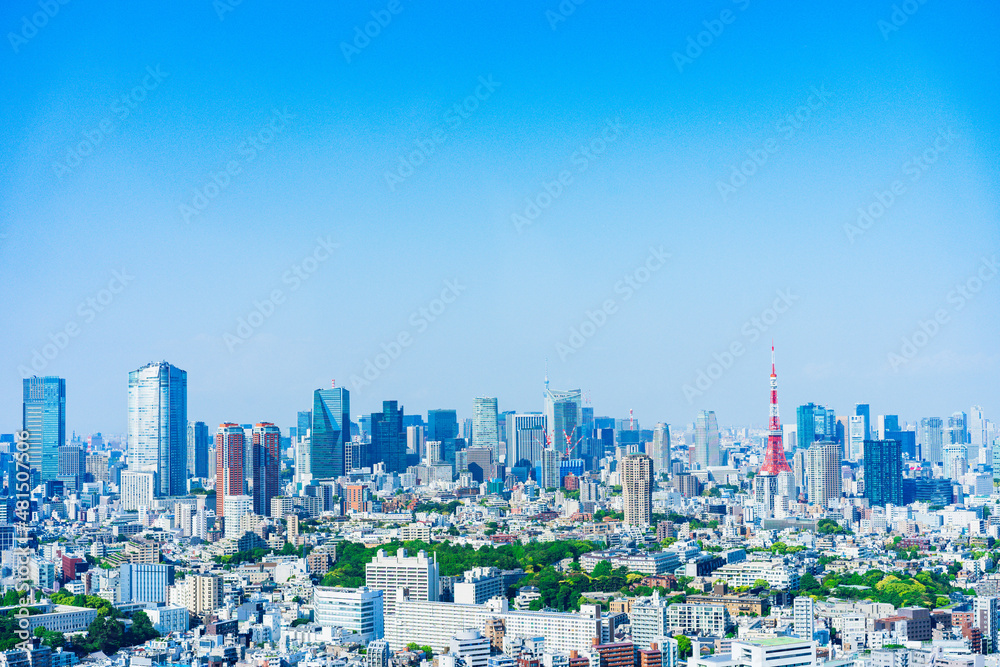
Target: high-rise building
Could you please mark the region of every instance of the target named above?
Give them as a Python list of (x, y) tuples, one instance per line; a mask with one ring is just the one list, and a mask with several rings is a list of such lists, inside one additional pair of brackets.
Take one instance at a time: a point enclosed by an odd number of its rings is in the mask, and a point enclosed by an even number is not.
[(670, 470), (671, 450), (670, 428), (668, 424), (660, 422), (656, 424), (653, 433), (650, 455), (653, 461), (654, 474), (668, 474)]
[(406, 471), (406, 434), (403, 424), (403, 409), (397, 406), (397, 401), (383, 401), (383, 412), (371, 414), (371, 461), (358, 466), (356, 461), (352, 467), (357, 468), (384, 462), (386, 473), (402, 473)]
[(187, 442), (187, 472), (190, 477), (206, 479), (209, 475), (209, 462), (208, 458), (209, 440), (209, 430), (206, 422), (197, 421), (188, 423)]
[(871, 424), (870, 409), (869, 404), (857, 403), (855, 410), (855, 416), (863, 418), (864, 430), (862, 441), (865, 440), (871, 439), (871, 433), (870, 428)]
[(152, 500), (155, 494), (155, 473), (147, 472), (121, 471), (120, 493), (122, 508), (127, 511), (136, 511), (142, 508), (148, 508), (152, 504)]
[(939, 418), (933, 417), (922, 419), (919, 424), (917, 436), (921, 459), (932, 464), (943, 463), (943, 420)]
[(248, 530), (241, 524), (241, 520), (248, 515), (254, 514), (253, 497), (249, 495), (227, 495), (224, 499), (224, 504), (223, 513), (224, 537), (232, 539), (238, 539)]
[(694, 455), (692, 461), (697, 468), (718, 467), (721, 463), (721, 455), (718, 423), (715, 412), (702, 410), (695, 419), (694, 447)]
[[(544, 410), (548, 435), (548, 445), (560, 450), (564, 447), (566, 436), (575, 437), (579, 435), (574, 433), (576, 427), (582, 424), (582, 392), (578, 389), (566, 391), (551, 390), (546, 376), (544, 392)], [(567, 403), (571, 405), (564, 405), (557, 410), (556, 403)]]
[(796, 412), (797, 422), (797, 447), (803, 449), (809, 448), (813, 442), (825, 440), (836, 442), (836, 418), (833, 410), (811, 403), (798, 407)]
[(349, 391), (341, 386), (328, 389), (315, 389), (309, 450), (310, 467), (312, 479), (328, 479), (340, 477), (345, 474), (345, 444), (351, 440), (351, 429)]
[(216, 517), (225, 517), (225, 500), (226, 496), (243, 496), (245, 489), (244, 453), (245, 445), (245, 432), (240, 425), (233, 423), (224, 423), (219, 426), (216, 436)]
[(624, 510), (624, 523), (631, 526), (645, 527), (650, 525), (652, 516), (653, 463), (651, 457), (641, 454), (633, 454), (623, 458), (621, 462), (622, 499)]
[(409, 600), (438, 601), (440, 588), (438, 564), (435, 557), (430, 557), (424, 550), (412, 557), (407, 556), (407, 550), (400, 548), (394, 556), (388, 556), (384, 550), (380, 549), (373, 560), (366, 565), (366, 584), (369, 589), (384, 591), (384, 612), (387, 617), (395, 613), (399, 587), (409, 589)]
[(137, 472), (152, 472), (156, 477), (156, 495), (184, 495), (187, 491), (187, 373), (166, 362), (158, 362), (149, 364), (129, 373), (128, 412), (128, 469)]
[(440, 454), (441, 460), (455, 466), (456, 439), (458, 438), (459, 430), (456, 411), (448, 409), (428, 410), (426, 440), (440, 442)]
[(500, 461), (502, 455), (507, 452), (501, 452), (499, 444), (498, 419), (498, 406), (496, 397), (476, 397), (473, 403), (473, 420), (472, 445), (477, 446), (489, 447), (493, 452), (494, 461)]
[(271, 499), (279, 495), (280, 453), (280, 429), (272, 423), (263, 422), (255, 425), (252, 432), (253, 441), (252, 474), (252, 481), (253, 513), (260, 516), (270, 516)]
[(109, 457), (106, 452), (89, 453), (86, 457), (86, 474), (90, 477), (91, 481), (98, 482), (110, 482)]
[(966, 444), (969, 442), (968, 433), (968, 419), (966, 413), (958, 411), (949, 416), (947, 429), (948, 433), (948, 443), (953, 444)]
[(871, 505), (884, 506), (888, 504), (903, 505), (902, 490), (902, 455), (900, 442), (896, 440), (866, 440), (864, 444), (864, 497), (869, 499)]
[(467, 448), (466, 453), (467, 457), (466, 462), (467, 468), (475, 482), (482, 482), (491, 480), (495, 476), (494, 459), (494, 450), (487, 446), (474, 445)]
[(507, 457), (508, 468), (526, 464), (529, 469), (540, 463), (541, 453), (545, 446), (546, 416), (540, 413), (518, 413), (507, 415), (508, 452)]
[(419, 458), (423, 456), (425, 447), (424, 430), (423, 426), (412, 425), (406, 427), (406, 450), (407, 456), (415, 456)]
[(966, 473), (968, 465), (968, 452), (966, 444), (946, 444), (943, 449), (943, 472), (944, 478), (957, 481), (960, 477)]
[(819, 441), (813, 443), (806, 452), (806, 470), (808, 503), (827, 507), (830, 500), (839, 499), (842, 491), (840, 446), (831, 441)]
[(32, 486), (44, 479), (55, 479), (58, 474), (58, 449), (66, 443), (65, 414), (66, 404), (65, 379), (53, 376), (37, 377), (23, 378), (23, 430), (28, 431), (28, 447), (29, 461), (32, 472)]
[(794, 634), (800, 638), (808, 641), (812, 640), (815, 630), (815, 624), (814, 601), (811, 597), (803, 595), (795, 598), (793, 605), (793, 620)]
[(990, 444), (988, 437), (988, 426), (989, 420), (984, 417), (983, 407), (976, 405), (972, 405), (968, 417), (968, 427), (970, 444), (979, 447), (984, 447)]
[(74, 490), (80, 490), (82, 484), (85, 480), (86, 470), (85, 456), (83, 451), (80, 447), (72, 446), (61, 446), (58, 450), (58, 477), (66, 482), (67, 486), (72, 481)]
[(554, 489), (559, 487), (559, 479), (561, 455), (559, 451), (550, 447), (542, 450), (540, 464), (537, 471), (539, 485), (544, 489)]
[(864, 415), (849, 417), (848, 438), (848, 444), (846, 454), (846, 458), (851, 461), (858, 461), (862, 459), (864, 454), (864, 441), (871, 438), (865, 438), (865, 434), (868, 430)]

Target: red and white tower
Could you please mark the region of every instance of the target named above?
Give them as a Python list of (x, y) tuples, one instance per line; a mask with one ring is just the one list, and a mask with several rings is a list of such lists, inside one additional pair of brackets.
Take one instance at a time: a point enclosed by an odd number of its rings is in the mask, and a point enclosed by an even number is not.
[(758, 472), (759, 475), (777, 476), (781, 472), (792, 472), (785, 456), (783, 445), (783, 439), (777, 399), (777, 383), (774, 358), (774, 347), (772, 342), (772, 372), (770, 376), (770, 413), (768, 443), (764, 461)]

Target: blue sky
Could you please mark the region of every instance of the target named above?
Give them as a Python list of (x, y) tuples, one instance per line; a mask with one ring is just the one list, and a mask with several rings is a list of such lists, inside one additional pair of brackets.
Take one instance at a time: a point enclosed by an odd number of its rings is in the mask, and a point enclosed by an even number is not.
[[(330, 7), (247, 0), (225, 12), (208, 0), (175, 7), (107, 6), (70, 2), (43, 19), (39, 3), (16, 0), (1, 8), (0, 84), (5, 92), (0, 128), (0, 296), (7, 318), (0, 347), (0, 432), (19, 425), (23, 370), (67, 377), (68, 427), (80, 431), (124, 432), (128, 371), (164, 358), (189, 372), (189, 417), (209, 422), (270, 420), (285, 428), (331, 378), (352, 389), (352, 413), (375, 411), (383, 399), (398, 399), (409, 413), (450, 406), (469, 416), (474, 395), (498, 396), (500, 409), (538, 410), (546, 362), (553, 387), (588, 390), (597, 413), (684, 425), (701, 409), (715, 409), (722, 424), (766, 423), (770, 338), (778, 347), (779, 396), (788, 420), (795, 405), (813, 400), (845, 414), (859, 401), (909, 420), (980, 405), (996, 420), (1000, 284), (988, 267), (1000, 253), (998, 199), (999, 15), (979, 4), (926, 1), (903, 22), (889, 1), (821, 5), (714, 2), (691, 7), (629, 7), (589, 0), (552, 25), (559, 3), (338, 3)], [(377, 17), (387, 23), (349, 57), (343, 47)], [(544, 204), (529, 225), (514, 224), (533, 202)], [(401, 337), (408, 342), (394, 359), (377, 356)], [(879, 213), (865, 229), (856, 226), (859, 208)], [(651, 249), (671, 256), (646, 275)], [(711, 366), (735, 345), (740, 351), (724, 369)], [(601, 325), (578, 335), (590, 312)], [(788, 309), (768, 314), (781, 291)], [(260, 323), (241, 338), (239, 321)]]

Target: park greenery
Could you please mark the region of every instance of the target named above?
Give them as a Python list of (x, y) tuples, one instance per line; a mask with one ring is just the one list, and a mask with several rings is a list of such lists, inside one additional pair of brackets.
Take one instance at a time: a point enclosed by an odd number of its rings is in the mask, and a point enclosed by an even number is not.
[(325, 586), (357, 587), (365, 584), (365, 567), (374, 557), (378, 549), (384, 549), (390, 554), (401, 548), (406, 548), (411, 554), (421, 550), (435, 554), (441, 576), (458, 576), (468, 569), (491, 566), (504, 570), (523, 568), (528, 575), (541, 571), (566, 558), (577, 560), (581, 554), (600, 548), (596, 543), (576, 540), (565, 540), (553, 542), (523, 544), (509, 544), (495, 547), (489, 545), (476, 549), (470, 545), (457, 545), (449, 543), (428, 543), (420, 541), (394, 542), (378, 547), (368, 548), (359, 543), (349, 542), (338, 543), (337, 566), (322, 578), (321, 584)]
[(878, 570), (870, 570), (863, 574), (856, 572), (837, 574), (828, 574), (820, 580), (811, 574), (801, 576), (799, 594), (820, 597), (833, 597), (852, 600), (871, 600), (876, 602), (889, 603), (897, 607), (910, 606), (922, 606), (930, 609), (948, 605), (950, 592), (966, 592), (952, 584), (955, 572), (944, 573), (924, 571), (912, 576), (902, 572), (889, 573)]

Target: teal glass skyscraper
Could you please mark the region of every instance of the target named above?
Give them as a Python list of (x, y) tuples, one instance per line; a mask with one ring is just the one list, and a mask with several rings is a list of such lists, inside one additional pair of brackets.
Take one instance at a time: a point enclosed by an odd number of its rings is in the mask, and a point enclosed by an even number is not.
[(23, 383), (23, 429), (28, 432), (29, 458), (32, 474), (32, 485), (43, 479), (55, 479), (58, 473), (59, 447), (66, 444), (65, 418), (65, 379), (53, 376), (24, 378)]
[(902, 505), (902, 464), (901, 443), (896, 440), (866, 440), (864, 444), (864, 497), (869, 499), (871, 505), (884, 506), (888, 504)]
[(403, 409), (398, 406), (397, 401), (388, 400), (383, 402), (383, 412), (371, 414), (371, 460), (368, 464), (384, 463), (386, 473), (401, 473), (406, 472), (406, 434), (403, 424)]
[(346, 388), (336, 388), (315, 390), (312, 414), (311, 436), (309, 440), (309, 454), (311, 475), (313, 479), (327, 479), (340, 477), (345, 474), (345, 443), (349, 443), (351, 438), (349, 392)]
[(131, 472), (154, 472), (155, 493), (159, 496), (186, 494), (188, 425), (187, 414), (187, 373), (165, 361), (151, 363), (129, 373), (128, 408), (128, 465)]

